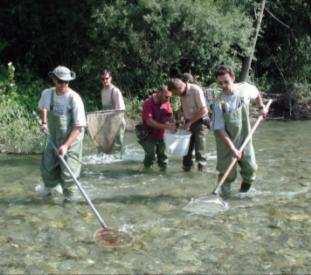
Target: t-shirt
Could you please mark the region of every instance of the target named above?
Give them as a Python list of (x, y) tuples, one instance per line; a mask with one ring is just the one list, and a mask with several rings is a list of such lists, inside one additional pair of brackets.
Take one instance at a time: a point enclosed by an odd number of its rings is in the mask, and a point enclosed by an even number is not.
[(237, 89), (231, 94), (227, 95), (223, 95), (221, 98), (221, 107), (219, 104), (215, 104), (213, 111), (212, 126), (213, 130), (225, 130), (225, 125), (224, 121), (223, 112), (230, 113), (235, 111), (243, 104), (249, 105), (250, 101), (251, 101), (257, 98), (259, 94), (259, 90), (255, 86), (245, 82), (236, 84)]
[(38, 109), (45, 109), (50, 110), (51, 101), (52, 97), (52, 93), (54, 93), (53, 98), (53, 112), (59, 115), (67, 115), (72, 108), (73, 120), (75, 126), (79, 126), (86, 127), (86, 119), (84, 105), (82, 100), (79, 94), (74, 91), (70, 89), (66, 93), (61, 95), (57, 95), (55, 88), (44, 89), (41, 95), (38, 105)]
[(101, 90), (101, 94), (102, 104), (104, 108), (107, 106), (112, 106), (112, 109), (117, 110), (125, 110), (125, 106), (123, 97), (121, 91), (115, 86), (111, 84), (110, 86)]
[(161, 123), (165, 123), (169, 121), (172, 117), (172, 108), (170, 102), (160, 103), (156, 103), (154, 100), (153, 96), (150, 96), (149, 98), (145, 100), (143, 104), (142, 117), (143, 122), (146, 128), (150, 129), (151, 135), (150, 133), (151, 138), (158, 140), (163, 139), (164, 135), (164, 130), (151, 127), (147, 125), (146, 121), (151, 118), (157, 122)]
[(187, 83), (186, 93), (181, 97), (181, 101), (183, 113), (185, 119), (190, 120), (191, 120), (196, 112), (200, 109), (204, 107), (206, 107), (206, 103), (203, 91), (199, 86), (195, 84), (191, 84)]

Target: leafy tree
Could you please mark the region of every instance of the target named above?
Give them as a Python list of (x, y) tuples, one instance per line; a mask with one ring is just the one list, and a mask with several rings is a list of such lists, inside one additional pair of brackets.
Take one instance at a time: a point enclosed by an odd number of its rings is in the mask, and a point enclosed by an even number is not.
[(182, 0), (176, 1), (156, 0), (140, 0), (134, 1), (116, 0), (106, 2), (93, 9), (93, 22), (89, 33), (93, 42), (90, 54), (86, 59), (84, 66), (86, 73), (96, 75), (100, 68), (108, 67), (112, 70), (116, 80), (128, 94), (138, 94), (142, 96), (150, 89), (162, 84), (168, 77), (184, 71), (189, 71), (202, 76), (210, 80), (215, 65), (222, 62), (231, 64), (235, 67), (239, 67), (238, 52), (245, 52), (249, 46), (249, 37), (252, 30), (251, 20), (238, 9), (221, 10), (220, 5), (216, 4), (212, 0), (202, 1)]
[(0, 12), (1, 19), (0, 24), (1, 36), (0, 49), (3, 55), (2, 60), (6, 63), (11, 61), (15, 64), (19, 64), (32, 70), (42, 75), (46, 76), (48, 71), (55, 66), (61, 64), (65, 64), (70, 67), (79, 68), (82, 58), (88, 50), (89, 45), (86, 34), (87, 32), (91, 8), (95, 1), (53, 0), (55, 1), (12, 0), (3, 2)]
[(310, 83), (311, 77), (311, 64), (310, 60), (311, 44), (311, 5), (310, 1), (298, 0), (284, 1), (277, 0), (273, 1), (268, 1), (264, 21), (263, 19), (264, 31), (262, 37), (258, 42), (257, 55), (256, 71), (258, 75), (267, 74), (270, 83), (282, 84), (283, 88), (285, 83), (290, 82), (306, 82)]

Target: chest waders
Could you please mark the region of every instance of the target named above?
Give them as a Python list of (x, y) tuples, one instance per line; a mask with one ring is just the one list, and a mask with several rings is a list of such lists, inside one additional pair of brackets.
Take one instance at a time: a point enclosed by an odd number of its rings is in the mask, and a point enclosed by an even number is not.
[[(52, 91), (50, 111), (48, 111), (48, 124), (49, 134), (41, 161), (41, 173), (45, 186), (51, 188), (61, 184), (63, 190), (64, 196), (68, 197), (72, 195), (74, 183), (71, 176), (61, 162), (60, 162), (50, 141), (50, 138), (58, 149), (67, 140), (73, 128), (73, 118), (72, 109), (71, 109), (63, 114), (58, 114), (53, 110), (54, 102), (54, 91)], [(82, 143), (84, 135), (84, 128), (78, 138), (71, 146), (68, 150), (64, 158), (75, 176), (78, 178), (81, 171), (81, 164), (78, 160), (82, 161)]]
[[(250, 132), (251, 128), (249, 119), (248, 108), (244, 103), (237, 110), (231, 113), (224, 113), (225, 130), (230, 139), (234, 143), (235, 147), (239, 149)], [(242, 159), (238, 161), (241, 171), (240, 171), (243, 182), (250, 184), (255, 180), (255, 172), (257, 168), (252, 140), (250, 140), (243, 151), (243, 155)], [(217, 152), (217, 167), (216, 167), (219, 172), (219, 179), (221, 178), (230, 164), (233, 156), (231, 151), (227, 145), (221, 140), (216, 131), (215, 135)], [(230, 192), (230, 183), (234, 181), (237, 176), (237, 165), (235, 165), (231, 171), (229, 175), (222, 186), (224, 193)]]
[[(114, 140), (114, 144), (113, 148), (116, 150), (121, 150), (121, 155), (123, 152), (123, 143), (125, 131), (126, 124), (124, 116), (124, 114), (123, 113), (122, 122), (118, 131), (116, 135)], [(113, 97), (112, 99), (113, 92), (111, 93), (110, 102), (105, 102), (105, 105), (103, 102), (103, 110), (114, 110)]]

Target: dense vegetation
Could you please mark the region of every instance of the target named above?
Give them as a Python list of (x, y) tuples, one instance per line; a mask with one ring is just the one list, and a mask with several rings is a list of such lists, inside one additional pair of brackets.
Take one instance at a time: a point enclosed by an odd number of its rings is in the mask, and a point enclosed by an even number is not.
[[(113, 72), (114, 80), (122, 89), (131, 104), (128, 104), (129, 111), (136, 108), (140, 99), (171, 76), (187, 71), (194, 73), (203, 84), (208, 85), (214, 81), (212, 73), (216, 65), (223, 63), (230, 64), (239, 73), (245, 59), (249, 54), (260, 1), (242, 0), (100, 0), (78, 1), (72, 0), (62, 1), (7, 0), (2, 2), (0, 13), (0, 46), (1, 64), (0, 71), (0, 88), (1, 104), (13, 109), (18, 108), (20, 115), (27, 119), (35, 111), (41, 89), (48, 85), (47, 72), (60, 64), (68, 66), (77, 73), (78, 79), (71, 84), (82, 95), (88, 111), (100, 108), (99, 91), (99, 71), (106, 67)], [(302, 0), (276, 0), (267, 1), (250, 77), (265, 91), (283, 93), (295, 91), (294, 99), (301, 98), (309, 98), (311, 67), (310, 57), (311, 47), (310, 29), (311, 7), (310, 1)], [(0, 144), (4, 142), (2, 136), (7, 130), (7, 120), (0, 120)], [(10, 61), (16, 67), (14, 80), (7, 65)], [(7, 112), (6, 108), (1, 108), (0, 112)]]

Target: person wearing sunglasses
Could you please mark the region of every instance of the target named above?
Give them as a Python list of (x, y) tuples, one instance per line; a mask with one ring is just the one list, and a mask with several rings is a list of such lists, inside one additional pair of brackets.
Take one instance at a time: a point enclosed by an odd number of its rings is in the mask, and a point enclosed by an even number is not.
[[(119, 88), (112, 84), (112, 76), (109, 70), (106, 69), (101, 72), (100, 77), (101, 82), (102, 86), (101, 92), (102, 108), (104, 110), (112, 110), (125, 113), (125, 105), (124, 101), (123, 96)], [(124, 116), (123, 115), (121, 125), (115, 138), (113, 147), (113, 151), (123, 151), (123, 144), (124, 136), (126, 125)]]
[[(235, 83), (235, 75), (232, 69), (226, 65), (221, 65), (216, 69), (215, 76), (222, 91), (222, 95), (218, 102), (214, 104), (213, 112), (212, 125), (216, 141), (217, 157), (217, 169), (219, 173), (218, 178), (220, 181), (234, 156), (238, 159), (238, 163), (241, 169), (240, 171), (242, 179), (240, 188), (240, 192), (247, 192), (255, 179), (255, 174), (257, 167), (253, 145), (251, 140), (245, 148), (242, 154), (239, 150), (243, 142), (250, 132), (251, 128), (249, 118), (249, 105), (251, 101), (255, 101), (265, 118), (267, 114), (265, 110), (260, 92), (255, 86), (245, 82), (239, 83)], [(221, 195), (225, 197), (229, 196), (231, 191), (231, 183), (237, 178), (237, 164), (232, 170), (221, 188)]]
[(142, 113), (141, 115), (143, 123), (138, 130), (136, 126), (138, 141), (142, 146), (144, 150), (145, 154), (144, 161), (144, 169), (147, 170), (151, 167), (156, 159), (161, 171), (166, 170), (167, 164), (167, 157), (165, 151), (164, 135), (164, 131), (167, 130), (175, 131), (176, 127), (174, 123), (171, 123), (173, 113), (172, 108), (170, 101), (172, 95), (165, 85), (159, 89), (143, 102)]
[(183, 115), (185, 122), (184, 129), (191, 131), (191, 136), (189, 148), (187, 155), (183, 157), (183, 170), (186, 172), (190, 171), (193, 165), (193, 151), (195, 151), (195, 158), (197, 163), (197, 167), (200, 172), (206, 170), (205, 145), (205, 137), (207, 128), (204, 124), (203, 118), (208, 114), (208, 110), (204, 96), (203, 91), (201, 87), (197, 85), (192, 83), (186, 82), (178, 78), (172, 78), (168, 83), (168, 89), (175, 95), (181, 97), (181, 104)]
[[(84, 129), (86, 126), (86, 119), (84, 105), (80, 95), (69, 87), (69, 82), (75, 79), (75, 73), (66, 67), (59, 66), (48, 74), (52, 80), (54, 87), (46, 89), (42, 92), (38, 105), (41, 121), (41, 128), (43, 132), (47, 133), (47, 142), (43, 154), (41, 164), (41, 173), (44, 184), (36, 186), (36, 191), (43, 196), (47, 196), (51, 194), (52, 189), (55, 188), (64, 195), (66, 201), (70, 201), (73, 194), (73, 190), (74, 182), (64, 166), (60, 162), (57, 154), (63, 156), (76, 177), (79, 177), (81, 169), (82, 153), (82, 144), (84, 136)], [(56, 155), (52, 143), (59, 149)]]

